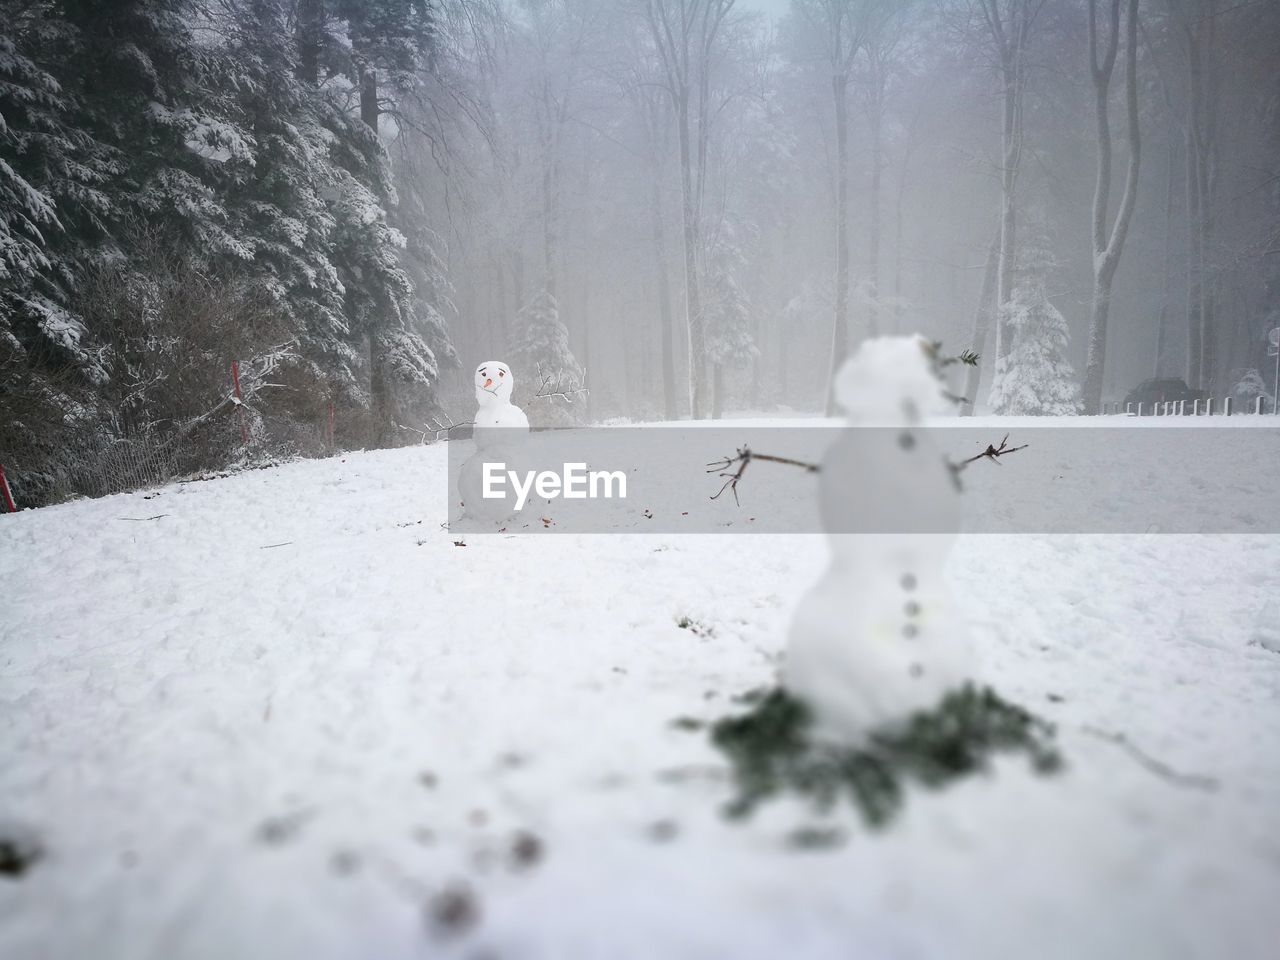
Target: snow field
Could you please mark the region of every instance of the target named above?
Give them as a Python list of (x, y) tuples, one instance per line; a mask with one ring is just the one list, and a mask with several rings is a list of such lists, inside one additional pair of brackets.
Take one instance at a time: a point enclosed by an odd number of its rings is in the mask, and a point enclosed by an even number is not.
[[(794, 604), (825, 565), (825, 543), (817, 536), (468, 536), (461, 547), (445, 531), (445, 449), (440, 446), (348, 455), (0, 518), (0, 743), (0, 833), (34, 835), (45, 853), (21, 878), (0, 877), (0, 955), (18, 957), (761, 957), (1266, 957), (1280, 933), (1280, 654), (1268, 647), (1280, 589), (1280, 537), (992, 536), (960, 538), (947, 569), (990, 683), (1058, 725), (1067, 771), (1041, 780), (1016, 760), (941, 793), (916, 792), (888, 831), (872, 835), (844, 808), (825, 818), (784, 800), (745, 824), (725, 823), (717, 808), (731, 796), (725, 764), (702, 733), (677, 729), (674, 719), (712, 720), (734, 709), (732, 696), (775, 679)], [(793, 849), (789, 832), (812, 823), (837, 830), (842, 843), (819, 852)]]

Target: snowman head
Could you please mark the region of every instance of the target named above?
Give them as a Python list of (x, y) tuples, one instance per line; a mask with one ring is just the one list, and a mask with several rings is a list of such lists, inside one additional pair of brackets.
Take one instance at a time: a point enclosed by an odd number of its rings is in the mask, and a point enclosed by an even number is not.
[(500, 361), (490, 360), (479, 365), (476, 370), (474, 382), (477, 402), (482, 405), (510, 402), (514, 385), (514, 378), (507, 364)]
[(922, 336), (911, 336), (874, 338), (864, 341), (838, 372), (835, 387), (836, 400), (852, 421), (860, 425), (879, 426), (914, 425), (927, 417), (953, 412), (954, 404), (937, 372), (935, 346)]

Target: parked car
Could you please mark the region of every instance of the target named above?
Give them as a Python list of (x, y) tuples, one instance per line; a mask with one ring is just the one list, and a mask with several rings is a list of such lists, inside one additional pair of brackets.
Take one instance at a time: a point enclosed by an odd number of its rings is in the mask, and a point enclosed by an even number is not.
[(1207, 399), (1204, 391), (1192, 389), (1181, 378), (1153, 378), (1144, 381), (1129, 392), (1124, 401), (1125, 405), (1142, 403), (1146, 411), (1150, 411), (1154, 404), (1170, 401), (1174, 402), (1186, 400), (1187, 404), (1187, 413), (1191, 412), (1193, 401)]

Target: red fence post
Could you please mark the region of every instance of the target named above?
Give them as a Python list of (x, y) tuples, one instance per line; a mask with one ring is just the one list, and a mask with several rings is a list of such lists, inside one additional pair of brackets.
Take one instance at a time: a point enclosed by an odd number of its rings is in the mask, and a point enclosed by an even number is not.
[(241, 390), (238, 372), (238, 362), (233, 360), (231, 366), (231, 370), (233, 386), (233, 392), (239, 412), (239, 418), (243, 444), (247, 447), (248, 441), (247, 427), (244, 418), (244, 409), (241, 400)]
[(16, 513), (17, 511), (4, 471), (3, 465), (0, 465), (0, 494), (2, 494), (4, 504), (7, 512)]

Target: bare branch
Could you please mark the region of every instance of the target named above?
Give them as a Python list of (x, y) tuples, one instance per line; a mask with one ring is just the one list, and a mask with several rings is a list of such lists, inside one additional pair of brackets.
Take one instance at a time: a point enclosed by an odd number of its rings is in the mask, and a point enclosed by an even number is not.
[[(740, 505), (737, 488), (749, 464), (754, 461), (763, 461), (798, 467), (809, 473), (819, 473), (822, 465), (787, 457), (753, 452), (748, 446), (743, 446), (732, 456), (706, 464), (708, 474), (716, 474), (725, 481), (719, 490), (708, 499), (717, 500), (727, 491), (732, 492), (736, 503)], [(984, 451), (960, 463), (947, 463), (955, 477), (972, 463), (985, 458), (999, 464), (999, 458), (1027, 448), (1028, 444), (1012, 447), (1007, 446), (1007, 433), (998, 446), (989, 444)]]
[[(737, 493), (737, 486), (750, 462), (757, 460), (799, 467), (810, 473), (818, 473), (821, 468), (819, 464), (774, 455), (754, 453), (749, 447), (745, 446), (738, 449), (735, 456), (706, 464), (708, 473), (716, 473), (721, 477), (726, 478), (725, 482), (717, 493), (709, 498), (713, 500), (717, 499), (727, 490), (733, 492), (735, 503), (740, 504)], [(732, 469), (736, 463), (736, 470)]]
[(582, 399), (590, 394), (586, 382), (586, 372), (584, 371), (580, 379), (575, 380), (572, 375), (564, 371), (553, 373), (544, 373), (539, 363), (538, 368), (539, 386), (531, 399), (558, 399), (568, 403), (573, 403), (575, 399)]
[(984, 451), (957, 464), (952, 465), (953, 470), (958, 473), (963, 470), (970, 464), (982, 459), (989, 459), (998, 464), (1000, 457), (1025, 449), (1030, 444), (1025, 444), (1011, 448), (1007, 446), (1008, 435), (1006, 434), (998, 447), (989, 444)]

